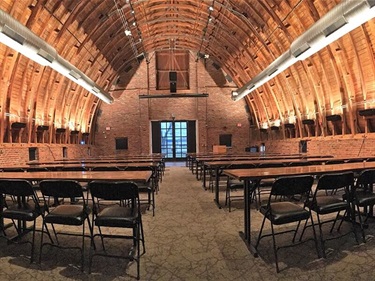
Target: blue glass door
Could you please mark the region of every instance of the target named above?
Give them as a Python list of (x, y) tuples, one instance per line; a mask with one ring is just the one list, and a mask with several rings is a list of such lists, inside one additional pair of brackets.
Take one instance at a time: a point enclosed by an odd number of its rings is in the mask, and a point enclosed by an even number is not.
[(165, 155), (163, 156), (167, 159), (177, 160), (186, 158), (187, 150), (187, 121), (166, 121), (164, 122), (160, 122), (161, 138), (161, 153)]

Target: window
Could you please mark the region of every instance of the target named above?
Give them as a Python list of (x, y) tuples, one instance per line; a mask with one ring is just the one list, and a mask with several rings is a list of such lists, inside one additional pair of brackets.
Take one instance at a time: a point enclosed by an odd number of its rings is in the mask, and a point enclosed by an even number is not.
[(37, 154), (38, 150), (37, 152), (37, 148), (33, 147), (30, 147), (29, 150), (29, 161), (33, 161), (38, 159)]
[(157, 90), (167, 90), (172, 93), (177, 91), (175, 90), (185, 90), (190, 89), (189, 82), (189, 53), (185, 51), (160, 51), (156, 52)]
[(63, 147), (62, 150), (63, 158), (68, 158), (68, 154), (67, 156), (68, 151), (67, 147)]
[(121, 138), (116, 138), (115, 140), (116, 146), (116, 150), (124, 150), (128, 149), (128, 138), (126, 137), (119, 137)]
[(230, 134), (221, 134), (219, 137), (219, 144), (221, 145), (225, 145), (227, 147), (232, 147), (232, 135)]

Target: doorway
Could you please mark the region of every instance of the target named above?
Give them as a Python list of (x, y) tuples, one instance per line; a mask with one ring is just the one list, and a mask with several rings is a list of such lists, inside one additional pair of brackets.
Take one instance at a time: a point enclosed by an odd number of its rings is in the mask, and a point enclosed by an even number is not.
[(165, 159), (169, 161), (181, 161), (186, 159), (186, 153), (196, 152), (195, 127), (195, 121), (177, 120), (178, 121), (172, 120), (174, 121), (158, 121), (152, 122), (152, 153), (159, 153), (163, 154)]

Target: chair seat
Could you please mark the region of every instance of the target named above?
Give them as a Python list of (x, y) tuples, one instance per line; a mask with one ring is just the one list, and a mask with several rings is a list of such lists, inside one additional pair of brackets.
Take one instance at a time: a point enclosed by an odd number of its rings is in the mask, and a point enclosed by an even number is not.
[(346, 202), (334, 196), (323, 196), (321, 197), (316, 197), (317, 205), (312, 206), (312, 209), (316, 212), (320, 214), (327, 214), (344, 210), (346, 210), (348, 206)]
[(276, 225), (280, 224), (284, 224), (308, 219), (310, 216), (310, 212), (305, 209), (301, 206), (290, 202), (276, 202), (271, 204), (271, 212), (267, 212), (267, 205), (261, 206), (260, 211), (265, 216)]
[(95, 225), (99, 226), (118, 227), (133, 227), (138, 221), (138, 213), (137, 209), (133, 209), (125, 207), (119, 206), (111, 206), (104, 209), (96, 216), (95, 221)]
[(41, 210), (37, 208), (37, 210), (33, 204), (26, 203), (21, 207), (20, 207), (16, 204), (10, 206), (9, 205), (7, 209), (3, 210), (2, 216), (5, 218), (20, 220), (32, 221), (36, 219), (41, 213)]
[(243, 188), (243, 182), (239, 180), (235, 179), (229, 179), (228, 182), (228, 188), (233, 189), (239, 189)]
[(375, 205), (375, 194), (373, 193), (361, 191), (358, 190), (356, 193), (356, 200), (359, 206), (368, 206)]
[(83, 205), (60, 205), (56, 207), (49, 213), (45, 216), (45, 222), (48, 223), (58, 224), (77, 225), (82, 225), (87, 217), (88, 212), (84, 209)]

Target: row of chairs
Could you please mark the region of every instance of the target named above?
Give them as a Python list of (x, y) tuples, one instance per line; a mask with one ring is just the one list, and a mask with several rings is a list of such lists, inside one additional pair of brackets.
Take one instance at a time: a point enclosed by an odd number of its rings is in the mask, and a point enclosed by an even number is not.
[[(122, 258), (137, 262), (137, 280), (140, 276), (140, 258), (145, 252), (145, 244), (142, 221), (141, 205), (137, 183), (129, 182), (91, 181), (88, 186), (93, 204), (90, 207), (81, 186), (77, 181), (63, 180), (44, 180), (39, 183), (42, 201), (37, 195), (30, 181), (9, 179), (0, 181), (1, 205), (0, 217), (3, 222), (5, 218), (11, 220), (16, 230), (18, 238), (27, 233), (26, 222), (32, 222), (32, 240), (20, 243), (31, 243), (30, 261), (34, 262), (36, 224), (37, 218), (42, 217), (42, 223), (39, 256), (39, 264), (43, 255), (43, 250), (47, 245), (66, 249), (78, 249), (81, 254), (81, 270), (84, 271), (85, 243), (85, 238), (89, 238), (90, 242), (89, 265), (89, 274), (91, 270), (93, 258), (98, 255), (103, 256)], [(132, 244), (128, 255), (121, 255), (108, 253), (105, 246), (106, 238), (119, 239), (132, 239)], [(69, 242), (60, 243), (59, 239), (60, 235), (78, 236), (82, 239), (80, 246), (71, 246)], [(73, 226), (81, 227), (81, 233), (64, 232), (56, 232), (55, 225)], [(129, 233), (114, 234), (103, 230), (108, 228), (130, 229)], [(3, 236), (10, 241), (16, 241), (7, 234), (8, 230), (2, 225)], [(101, 240), (102, 250), (99, 250), (95, 241), (98, 236)], [(90, 234), (85, 234), (85, 224), (87, 224)], [(72, 202), (71, 198), (79, 199)], [(45, 236), (49, 238), (45, 242)]]
[[(292, 162), (287, 164), (279, 163), (263, 163), (256, 166), (251, 164), (241, 165), (234, 165), (230, 168), (234, 169), (255, 168), (272, 168), (283, 167), (287, 166), (290, 167), (307, 166), (317, 164), (323, 164), (319, 162), (314, 163), (310, 161), (305, 161), (301, 162)], [(229, 205), (228, 206), (229, 211), (231, 211), (231, 202), (234, 200), (243, 200), (243, 196), (232, 196), (231, 192), (243, 189), (243, 183), (231, 178), (227, 178), (226, 191), (226, 196), (225, 205)], [(256, 183), (256, 192), (254, 195), (254, 199), (257, 204), (257, 208), (261, 202), (261, 198), (262, 194), (269, 194), (272, 185), (275, 179), (265, 179)], [(326, 161), (323, 163), (329, 165), (334, 164), (351, 163), (362, 162), (367, 159), (357, 158), (359, 159), (339, 160), (332, 160)]]
[[(275, 180), (272, 186), (270, 194), (266, 203), (260, 206), (260, 212), (264, 215), (255, 248), (259, 246), (261, 239), (267, 236), (272, 236), (273, 248), (277, 272), (279, 272), (278, 257), (277, 253), (279, 249), (296, 245), (311, 239), (303, 240), (303, 237), (307, 229), (311, 227), (313, 231), (313, 237), (318, 257), (326, 258), (326, 241), (339, 238), (352, 232), (358, 244), (357, 230), (359, 227), (363, 243), (367, 242), (365, 241), (364, 223), (371, 214), (370, 210), (375, 204), (375, 194), (372, 189), (375, 182), (375, 170), (364, 170), (359, 175), (356, 181), (353, 172), (326, 174), (319, 177), (316, 187), (313, 189), (314, 177), (309, 175), (288, 177), (281, 177)], [(294, 232), (291, 245), (277, 246), (275, 237), (286, 232)], [(332, 234), (336, 226), (339, 233), (344, 221), (348, 221), (350, 230), (340, 235), (328, 237), (326, 230), (321, 227), (325, 224), (332, 223), (328, 233)], [(296, 228), (284, 231), (276, 232), (273, 226), (280, 225), (290, 224), (293, 223)], [(266, 221), (269, 221), (271, 225), (271, 234), (263, 234), (264, 226)], [(303, 223), (303, 229), (298, 238), (298, 233), (301, 223)], [(313, 212), (317, 220), (318, 221), (314, 221)], [(318, 226), (318, 234), (315, 227)], [(365, 220), (361, 217), (365, 215)]]
[[(150, 180), (151, 181), (143, 185), (138, 184), (140, 194), (141, 193), (147, 194), (147, 199), (141, 201), (145, 201), (148, 203), (149, 209), (151, 208), (154, 217), (155, 214), (155, 192), (158, 193), (160, 187), (159, 182), (161, 179), (162, 170), (158, 169), (153, 169), (152, 167), (142, 166), (131, 166), (126, 168), (126, 171), (137, 171), (146, 170), (152, 171), (152, 175)], [(50, 171), (47, 167), (30, 167), (27, 169), (18, 168), (7, 168), (3, 171), (12, 172), (24, 172), (26, 171), (31, 172), (35, 172)], [(93, 171), (120, 171), (121, 169), (112, 165), (111, 167), (94, 167), (90, 169)], [(78, 166), (76, 167), (64, 167), (60, 169), (63, 171), (88, 171), (84, 166)], [(39, 189), (38, 182), (33, 182), (34, 188)], [(82, 184), (82, 188), (87, 191), (86, 185)]]

